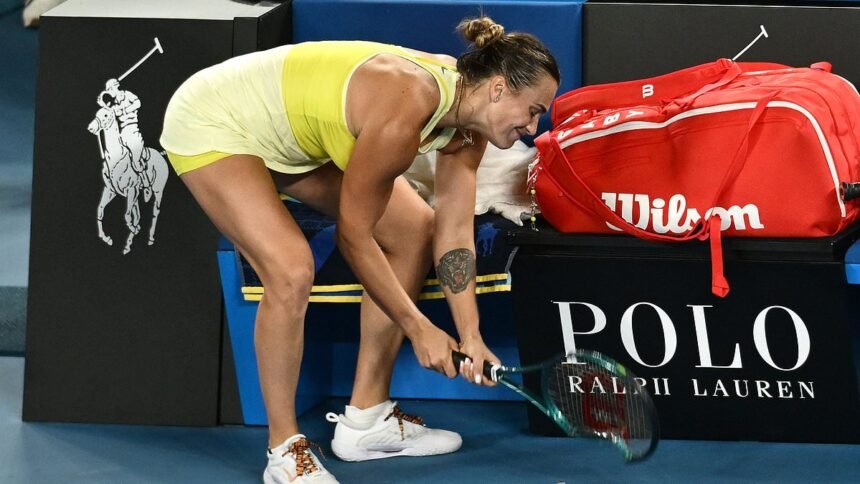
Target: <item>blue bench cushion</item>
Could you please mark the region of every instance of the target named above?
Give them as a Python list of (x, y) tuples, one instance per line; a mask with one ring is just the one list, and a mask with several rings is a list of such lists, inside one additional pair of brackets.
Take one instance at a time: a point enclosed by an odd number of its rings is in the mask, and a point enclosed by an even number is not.
[(845, 258), (845, 267), (847, 282), (850, 284), (860, 284), (860, 239), (852, 244), (846, 253)]

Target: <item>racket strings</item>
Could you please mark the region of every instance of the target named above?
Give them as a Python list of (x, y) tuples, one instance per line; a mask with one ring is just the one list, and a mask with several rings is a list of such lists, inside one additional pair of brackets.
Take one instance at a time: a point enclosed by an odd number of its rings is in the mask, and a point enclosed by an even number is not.
[(651, 447), (654, 433), (650, 412), (650, 403), (646, 400), (640, 385), (630, 377), (589, 361), (579, 361), (573, 364), (563, 360), (547, 370), (545, 376), (548, 395), (561, 413), (567, 424), (575, 433), (590, 434), (609, 439), (632, 456), (646, 454)]

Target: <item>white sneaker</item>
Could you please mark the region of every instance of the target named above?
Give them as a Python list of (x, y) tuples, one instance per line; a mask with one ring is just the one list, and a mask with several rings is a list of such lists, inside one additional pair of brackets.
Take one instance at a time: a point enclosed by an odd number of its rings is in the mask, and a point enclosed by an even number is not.
[(314, 454), (309, 448), (309, 441), (301, 434), (297, 434), (274, 449), (268, 449), (268, 464), (263, 474), (263, 484), (339, 484), (334, 476), (325, 469)]
[(420, 417), (405, 414), (397, 407), (396, 402), (386, 401), (381, 407), (375, 418), (369, 424), (362, 425), (342, 414), (327, 413), (326, 419), (331, 422), (337, 422), (333, 439), (331, 443), (333, 452), (341, 459), (347, 461), (361, 461), (400, 456), (424, 456), (450, 453), (459, 449), (462, 444), (462, 437), (454, 432), (426, 427)]

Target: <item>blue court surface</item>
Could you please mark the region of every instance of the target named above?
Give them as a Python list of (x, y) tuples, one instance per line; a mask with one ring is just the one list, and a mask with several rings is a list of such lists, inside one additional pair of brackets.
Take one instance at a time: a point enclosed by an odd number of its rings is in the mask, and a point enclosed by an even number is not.
[[(318, 406), (299, 419), (304, 432), (327, 452), (325, 464), (343, 483), (525, 483), (732, 482), (817, 483), (860, 482), (860, 446), (735, 442), (663, 441), (652, 459), (633, 465), (625, 464), (610, 444), (592, 440), (538, 437), (527, 432), (525, 402), (400, 401), (406, 412), (421, 415), (429, 424), (461, 432), (465, 444), (458, 453), (435, 457), (391, 459), (361, 463), (342, 463), (328, 451), (333, 428), (324, 418), (325, 411), (343, 412), (344, 399), (337, 399)], [(262, 427), (219, 427), (197, 428), (45, 423), (26, 423), (21, 421), (24, 363), (22, 356), (0, 356), (0, 483), (258, 483), (265, 463), (266, 429)], [(0, 289), (20, 289), (6, 292), (20, 297), (27, 283), (34, 94), (38, 32), (22, 28), (19, 9), (0, 11), (0, 160)], [(21, 301), (0, 298), (0, 324), (20, 325)], [(0, 341), (0, 353), (21, 355), (21, 342)], [(22, 332), (20, 326), (0, 332), (0, 340)]]
[[(525, 403), (487, 403), (444, 401), (400, 401), (405, 411), (421, 415), (428, 423), (461, 432), (465, 443), (458, 453), (435, 457), (405, 457), (359, 463), (341, 462), (328, 451), (333, 428), (324, 418), (325, 411), (342, 411), (345, 401), (340, 399), (325, 403), (299, 418), (303, 431), (326, 451), (325, 465), (342, 483), (531, 483), (556, 484), (561, 483), (698, 482), (855, 483), (860, 475), (860, 446), (734, 442), (663, 441), (651, 459), (639, 464), (625, 464), (611, 445), (596, 440), (537, 437), (526, 432)], [(257, 427), (230, 427), (198, 428), (41, 423), (20, 422), (24, 358), (4, 357), (0, 359), (0, 483), (258, 483), (265, 463), (266, 428)]]

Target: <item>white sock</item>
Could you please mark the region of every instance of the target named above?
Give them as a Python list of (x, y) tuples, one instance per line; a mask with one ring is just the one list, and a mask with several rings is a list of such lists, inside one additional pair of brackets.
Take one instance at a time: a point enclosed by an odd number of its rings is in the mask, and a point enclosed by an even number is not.
[(348, 405), (345, 408), (344, 415), (351, 421), (355, 423), (358, 428), (362, 429), (366, 429), (372, 426), (385, 411), (391, 406), (391, 400), (387, 400), (372, 407), (365, 409), (360, 409), (356, 407)]

